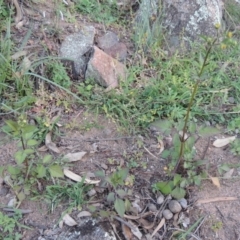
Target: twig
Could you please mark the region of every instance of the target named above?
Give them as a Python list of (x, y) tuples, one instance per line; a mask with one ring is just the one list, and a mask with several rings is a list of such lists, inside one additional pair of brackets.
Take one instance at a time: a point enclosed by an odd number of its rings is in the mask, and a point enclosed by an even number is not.
[(7, 208), (3, 208), (3, 211), (12, 212), (19, 211), (23, 214), (32, 213), (33, 211), (32, 210), (22, 209)]
[(113, 218), (119, 221), (123, 224), (127, 226), (134, 231), (136, 231), (134, 226), (133, 226), (119, 217), (118, 216), (114, 216)]
[(103, 141), (115, 141), (123, 139), (133, 139), (138, 137), (134, 137), (126, 136), (124, 137), (109, 138), (101, 139), (84, 139), (86, 140), (73, 138), (63, 137), (60, 138), (71, 141), (84, 142), (88, 142)]
[(144, 146), (143, 146), (146, 151), (153, 157), (157, 159), (159, 158), (152, 153)]

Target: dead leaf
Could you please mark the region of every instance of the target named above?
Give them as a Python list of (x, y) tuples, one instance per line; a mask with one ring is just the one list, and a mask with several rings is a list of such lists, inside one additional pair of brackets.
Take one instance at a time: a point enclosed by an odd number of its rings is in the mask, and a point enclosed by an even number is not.
[(210, 175), (210, 179), (212, 180), (212, 183), (220, 189), (220, 183), (219, 178), (215, 177), (211, 177)]
[(234, 171), (234, 169), (231, 169), (225, 173), (223, 177), (226, 178), (231, 178), (232, 175)]
[(23, 50), (21, 51), (19, 51), (12, 55), (11, 57), (14, 61), (15, 60), (23, 56), (27, 55), (27, 51)]
[(73, 226), (77, 225), (77, 223), (69, 214), (65, 214), (63, 218), (62, 219), (65, 224), (69, 226)]
[(226, 201), (233, 201), (240, 200), (236, 197), (216, 197), (218, 198), (203, 199), (197, 200), (196, 204), (199, 205), (197, 204), (202, 204), (215, 202)]
[(153, 228), (155, 224), (155, 222), (150, 222), (144, 219), (145, 218), (140, 218), (139, 221), (143, 227), (144, 228), (148, 230)]
[(151, 236), (152, 237), (164, 226), (165, 222), (165, 218), (162, 218), (162, 219), (156, 228), (153, 232)]
[(122, 224), (122, 232), (126, 240), (131, 240), (133, 236), (133, 235), (130, 228), (129, 227), (122, 223), (121, 226)]
[(48, 149), (45, 145), (43, 146), (39, 148), (38, 147), (38, 151), (43, 152), (47, 151)]
[(132, 225), (131, 231), (133, 234), (134, 235), (139, 239), (140, 239), (142, 238), (142, 234), (139, 229), (132, 221), (128, 221), (128, 222), (130, 225), (131, 227)]
[(56, 153), (60, 153), (61, 152), (60, 150), (56, 145), (56, 144), (51, 141), (51, 133), (48, 133), (45, 138), (45, 144), (48, 149)]
[[(78, 175), (67, 169), (64, 169), (63, 171), (65, 176), (69, 178), (74, 181), (79, 182), (83, 181), (82, 180), (82, 177)], [(99, 180), (92, 180), (85, 178), (85, 181), (83, 182), (90, 184), (97, 184), (101, 181)]]
[(213, 142), (213, 146), (217, 147), (218, 148), (228, 145), (228, 144), (236, 139), (236, 136), (231, 136), (233, 137), (222, 138), (224, 139), (218, 139)]
[(69, 153), (64, 156), (64, 158), (68, 160), (70, 162), (72, 162), (82, 160), (82, 159), (86, 154), (88, 152), (86, 152), (82, 151), (84, 152)]
[(164, 150), (164, 144), (162, 140), (160, 139), (159, 138), (158, 142), (160, 150), (159, 151), (158, 155), (160, 155)]
[(78, 218), (85, 217), (90, 217), (92, 214), (90, 212), (86, 211), (81, 211), (77, 216)]

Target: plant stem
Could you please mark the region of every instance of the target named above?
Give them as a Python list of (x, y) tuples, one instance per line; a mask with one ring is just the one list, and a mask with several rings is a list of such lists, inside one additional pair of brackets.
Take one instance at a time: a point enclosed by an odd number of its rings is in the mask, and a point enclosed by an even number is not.
[(186, 133), (187, 133), (189, 117), (191, 109), (193, 105), (194, 100), (199, 86), (204, 69), (207, 64), (207, 61), (212, 48), (216, 42), (218, 38), (217, 36), (212, 42), (209, 47), (203, 61), (202, 65), (198, 74), (198, 79), (195, 84), (194, 87), (193, 91), (191, 95), (190, 101), (188, 105), (187, 111), (182, 132), (182, 136), (180, 137), (180, 141), (181, 141), (179, 157), (176, 165), (175, 166), (173, 173), (177, 172), (178, 168), (182, 163), (183, 159), (185, 142), (188, 139), (185, 139)]

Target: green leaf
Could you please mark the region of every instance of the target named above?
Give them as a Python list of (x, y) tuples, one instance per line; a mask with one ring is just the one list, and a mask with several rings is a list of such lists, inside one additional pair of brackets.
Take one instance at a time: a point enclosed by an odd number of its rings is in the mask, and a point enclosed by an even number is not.
[(35, 151), (32, 149), (25, 149), (24, 152), (26, 155), (29, 155), (34, 153)]
[(10, 165), (7, 167), (7, 171), (11, 174), (9, 175), (18, 175), (21, 171), (19, 167), (14, 167)]
[(5, 169), (5, 166), (0, 166), (0, 177), (3, 177), (3, 173)]
[(46, 169), (43, 165), (39, 165), (35, 168), (37, 169), (35, 170), (37, 174), (37, 178), (42, 178), (46, 176)]
[(132, 206), (130, 201), (127, 199), (125, 199), (125, 211), (129, 211), (131, 207)]
[(55, 164), (56, 165), (53, 165), (49, 167), (49, 171), (51, 175), (51, 177), (56, 177), (63, 178), (64, 176), (64, 174), (61, 167), (60, 166)]
[(31, 139), (27, 141), (27, 146), (34, 146), (38, 144), (38, 141), (34, 140), (35, 139)]
[(166, 159), (168, 156), (169, 158), (170, 152), (169, 150), (165, 150), (161, 153), (161, 157), (165, 159)]
[(112, 192), (110, 192), (107, 197), (107, 201), (110, 202), (114, 202), (115, 198), (115, 194)]
[(201, 176), (197, 176), (199, 175), (195, 176), (194, 176), (193, 180), (194, 178), (194, 184), (198, 186), (202, 185), (201, 184)]
[(156, 186), (159, 191), (163, 194), (166, 195), (171, 193), (173, 188), (173, 182), (171, 181), (167, 182), (160, 182), (156, 183)]
[(46, 164), (46, 163), (50, 163), (52, 159), (52, 155), (48, 154), (49, 155), (45, 155), (43, 159), (43, 163)]
[(19, 126), (17, 122), (10, 120), (6, 120), (5, 122), (9, 127), (12, 131), (16, 132), (20, 129), (18, 129)]
[(214, 127), (206, 126), (207, 127), (202, 127), (198, 132), (200, 136), (204, 137), (208, 137), (213, 136), (222, 132), (218, 129)]
[(119, 198), (117, 198), (114, 203), (114, 206), (116, 210), (120, 217), (123, 217), (125, 212), (125, 205), (123, 200)]
[(176, 198), (177, 199), (185, 198), (184, 197), (186, 194), (186, 192), (183, 188), (177, 187), (171, 192), (172, 197)]
[(28, 125), (24, 127), (22, 131), (24, 134), (28, 133), (32, 133), (36, 131), (37, 129), (37, 127), (33, 125)]
[(23, 201), (26, 197), (26, 196), (22, 190), (20, 193), (18, 193), (17, 197), (19, 201)]
[(120, 198), (124, 198), (127, 194), (123, 189), (120, 189), (116, 191), (116, 192)]
[(151, 123), (150, 127), (151, 126), (152, 126), (156, 128), (163, 133), (167, 134), (171, 134), (170, 133), (172, 129), (172, 122), (168, 120), (156, 120), (155, 122)]
[(24, 161), (26, 159), (27, 155), (24, 151), (17, 151), (14, 156), (16, 161), (18, 165), (21, 165)]
[(95, 174), (96, 177), (100, 177), (101, 178), (105, 177), (105, 175), (104, 171), (96, 171)]
[(182, 178), (181, 175), (177, 174), (175, 174), (174, 177), (173, 182), (175, 187), (179, 182), (180, 182)]
[(129, 171), (126, 167), (125, 169), (122, 169), (118, 171), (119, 176), (121, 176), (122, 180), (125, 180), (127, 178)]
[(191, 133), (195, 133), (196, 129), (196, 123), (194, 122), (190, 122), (189, 127), (189, 132)]

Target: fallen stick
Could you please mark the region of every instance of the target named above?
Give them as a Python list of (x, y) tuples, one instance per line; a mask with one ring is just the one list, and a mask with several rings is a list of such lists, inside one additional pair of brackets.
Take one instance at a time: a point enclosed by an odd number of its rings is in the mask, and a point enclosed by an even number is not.
[(203, 199), (198, 200), (197, 199), (196, 204), (201, 204), (210, 203), (224, 201), (233, 201), (240, 200), (236, 197), (216, 197), (218, 198)]

